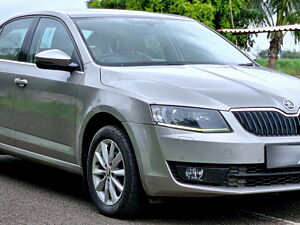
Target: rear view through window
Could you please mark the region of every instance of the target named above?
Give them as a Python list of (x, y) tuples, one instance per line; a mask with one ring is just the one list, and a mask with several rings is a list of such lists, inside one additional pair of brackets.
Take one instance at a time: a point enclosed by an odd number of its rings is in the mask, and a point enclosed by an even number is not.
[(186, 21), (166, 19), (125, 18), (94, 18), (88, 19), (77, 19), (76, 22), (94, 58), (98, 64), (105, 65), (119, 66), (134, 65), (179, 64), (231, 64), (235, 65), (251, 63), (248, 59), (230, 44), (210, 30), (194, 21)]

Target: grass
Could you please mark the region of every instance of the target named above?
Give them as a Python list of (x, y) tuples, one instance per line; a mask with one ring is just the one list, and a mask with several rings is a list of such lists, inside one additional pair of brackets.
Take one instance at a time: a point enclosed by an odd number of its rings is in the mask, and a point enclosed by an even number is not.
[[(279, 59), (278, 61), (277, 59), (276, 67), (275, 69), (281, 72), (295, 76), (299, 78), (300, 78), (300, 59)], [(267, 59), (258, 59), (255, 61), (261, 65), (266, 67), (267, 65)]]

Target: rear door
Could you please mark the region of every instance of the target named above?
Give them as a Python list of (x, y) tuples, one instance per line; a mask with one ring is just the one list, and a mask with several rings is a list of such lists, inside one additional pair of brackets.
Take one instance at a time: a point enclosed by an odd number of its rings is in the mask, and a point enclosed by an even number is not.
[(17, 77), (21, 83), (16, 88), (15, 100), (16, 144), (17, 147), (40, 154), (68, 162), (75, 163), (75, 108), (77, 89), (77, 84), (82, 75), (80, 71), (73, 72), (59, 71), (40, 69), (36, 67), (34, 59), (36, 54), (45, 50), (54, 49), (58, 49), (72, 56), (73, 61), (80, 65), (79, 57), (73, 40), (67, 28), (63, 22), (57, 19), (53, 18), (42, 17), (40, 18), (32, 38), (32, 42), (28, 48), (27, 60), (28, 64), (23, 69), (22, 73)]
[(19, 19), (9, 22), (3, 26), (0, 30), (0, 143), (12, 146), (16, 145), (15, 144), (15, 132), (14, 109), (14, 80), (16, 75), (21, 72), (23, 63), (20, 61), (23, 55), (22, 47), (24, 46), (26, 38), (29, 34), (30, 28), (34, 20), (33, 18), (26, 18), (22, 19)]

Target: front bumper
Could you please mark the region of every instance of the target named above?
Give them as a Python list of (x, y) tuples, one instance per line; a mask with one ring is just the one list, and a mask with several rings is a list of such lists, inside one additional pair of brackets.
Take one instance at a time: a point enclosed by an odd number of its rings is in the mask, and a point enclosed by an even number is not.
[(188, 184), (180, 182), (174, 178), (167, 163), (169, 161), (175, 162), (204, 164), (215, 165), (234, 165), (265, 164), (265, 146), (272, 144), (300, 144), (300, 136), (288, 137), (259, 137), (251, 134), (244, 130), (233, 115), (230, 112), (224, 111), (223, 115), (234, 131), (233, 133), (209, 134), (191, 132), (151, 125), (128, 123), (123, 123), (128, 132), (134, 147), (144, 188), (148, 195), (153, 196), (193, 196), (197, 197), (227, 195), (235, 195), (265, 193), (287, 191), (300, 190), (300, 184), (274, 184), (249, 187), (229, 187), (209, 185)]

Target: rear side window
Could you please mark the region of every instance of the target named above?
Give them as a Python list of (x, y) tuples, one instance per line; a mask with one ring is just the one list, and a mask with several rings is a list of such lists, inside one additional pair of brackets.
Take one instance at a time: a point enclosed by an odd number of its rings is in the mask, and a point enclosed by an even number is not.
[(32, 18), (27, 18), (29, 19), (22, 19), (14, 21), (9, 23), (3, 27), (1, 32), (0, 33), (0, 59), (4, 59), (18, 61), (25, 38), (29, 30), (31, 24), (33, 20)]
[(48, 18), (42, 18), (39, 23), (35, 32), (30, 49), (28, 56), (27, 61), (33, 63), (35, 60), (35, 55), (40, 52), (53, 49), (57, 49), (62, 51), (66, 53), (71, 56), (74, 62), (78, 63), (78, 58), (76, 52), (75, 47), (69, 34), (65, 26), (60, 22), (54, 19)]

